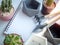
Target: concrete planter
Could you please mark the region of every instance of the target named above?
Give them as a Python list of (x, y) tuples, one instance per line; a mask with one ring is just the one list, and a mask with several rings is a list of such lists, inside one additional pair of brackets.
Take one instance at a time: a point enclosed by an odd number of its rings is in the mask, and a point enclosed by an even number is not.
[[(45, 38), (46, 36), (48, 40), (49, 41), (55, 45), (56, 45), (60, 44), (60, 38), (58, 37), (56, 32), (58, 31), (56, 30), (52, 30), (50, 29), (54, 24), (51, 26), (50, 26), (44, 34)], [(54, 28), (55, 28), (55, 27), (54, 26)], [(59, 36), (60, 36), (60, 35), (59, 34)]]
[(47, 30), (44, 34), (44, 35), (48, 40), (49, 42), (54, 43), (52, 34), (51, 33), (48, 28)]
[(26, 14), (31, 17), (39, 13), (40, 7), (40, 3), (35, 0), (25, 0), (23, 3), (23, 7), (22, 11)]

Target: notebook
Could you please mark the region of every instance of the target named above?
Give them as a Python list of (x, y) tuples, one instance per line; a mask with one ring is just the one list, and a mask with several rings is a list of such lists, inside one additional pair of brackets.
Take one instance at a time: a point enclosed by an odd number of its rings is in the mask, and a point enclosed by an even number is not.
[(19, 11), (14, 15), (16, 15), (13, 21), (10, 22), (4, 32), (5, 34), (9, 34), (13, 33), (18, 34), (22, 36), (23, 41), (27, 41), (27, 40), (30, 36), (32, 32), (36, 26), (36, 25), (32, 18), (27, 16), (27, 15), (22, 12), (22, 5), (20, 9), (19, 7)]

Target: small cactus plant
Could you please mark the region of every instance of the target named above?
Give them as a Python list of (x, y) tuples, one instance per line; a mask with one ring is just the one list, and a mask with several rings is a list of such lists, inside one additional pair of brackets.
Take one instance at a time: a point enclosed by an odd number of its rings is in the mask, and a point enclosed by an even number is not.
[(2, 0), (1, 4), (1, 8), (2, 12), (10, 12), (10, 11), (12, 7), (12, 0)]
[(51, 6), (54, 1), (55, 0), (46, 0), (46, 4), (47, 6)]
[(42, 12), (43, 15), (46, 15), (50, 13), (56, 6), (56, 4), (54, 0), (44, 0), (44, 1), (41, 12)]
[(15, 34), (9, 34), (5, 37), (4, 44), (5, 45), (23, 45), (23, 43), (22, 39), (19, 35)]

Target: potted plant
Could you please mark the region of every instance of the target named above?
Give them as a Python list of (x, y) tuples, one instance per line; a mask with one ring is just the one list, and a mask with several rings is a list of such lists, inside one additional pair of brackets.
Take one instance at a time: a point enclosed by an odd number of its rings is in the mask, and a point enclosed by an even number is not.
[(23, 45), (23, 42), (21, 36), (16, 34), (10, 34), (6, 35), (6, 36), (4, 40), (4, 45)]
[(55, 0), (44, 0), (42, 7), (42, 10), (41, 11), (43, 15), (47, 15), (48, 14), (55, 8), (56, 4), (54, 1)]
[(23, 3), (23, 7), (22, 11), (26, 14), (31, 17), (34, 16), (39, 13), (40, 7), (40, 3), (38, 1), (34, 0), (25, 0)]
[(57, 21), (57, 22), (50, 26), (46, 32), (45, 32), (44, 36), (48, 38), (47, 39), (51, 42), (55, 44), (53, 45), (57, 45), (60, 44), (60, 20)]
[(0, 10), (0, 19), (5, 20), (10, 20), (12, 17), (14, 13), (14, 7), (12, 5), (12, 0), (2, 0)]

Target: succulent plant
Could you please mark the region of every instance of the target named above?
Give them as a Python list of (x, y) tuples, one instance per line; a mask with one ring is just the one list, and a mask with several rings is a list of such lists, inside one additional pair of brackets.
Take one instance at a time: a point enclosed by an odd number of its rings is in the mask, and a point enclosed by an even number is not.
[(46, 2), (47, 6), (51, 6), (51, 4), (55, 1), (53, 0), (46, 0)]
[(1, 8), (2, 12), (10, 12), (10, 11), (12, 7), (12, 0), (2, 0), (1, 4)]
[(9, 34), (5, 37), (4, 44), (5, 45), (23, 45), (23, 43), (22, 39), (19, 35), (15, 34)]

